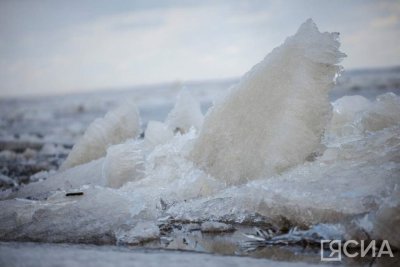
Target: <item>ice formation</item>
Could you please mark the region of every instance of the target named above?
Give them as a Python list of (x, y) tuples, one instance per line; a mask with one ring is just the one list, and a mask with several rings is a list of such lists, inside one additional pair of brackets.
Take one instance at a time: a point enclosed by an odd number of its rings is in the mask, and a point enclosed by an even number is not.
[(103, 163), (102, 172), (103, 176), (106, 181), (107, 186), (116, 188), (120, 187), (129, 181), (137, 180), (143, 178), (144, 173), (144, 156), (142, 152), (142, 148), (140, 143), (131, 139), (130, 141), (120, 144), (111, 146), (107, 150), (107, 154), (105, 158)]
[[(336, 34), (319, 33), (312, 22), (308, 20), (295, 36), (290, 38), (250, 72), (223, 102), (218, 104), (208, 113), (199, 134), (194, 127), (185, 128), (187, 132), (174, 134), (168, 123), (154, 122), (149, 123), (144, 140), (131, 139), (109, 147), (101, 141), (102, 154), (98, 159), (73, 167), (49, 177), (44, 181), (29, 184), (15, 192), (0, 193), (0, 240), (28, 240), (54, 242), (120, 243), (136, 243), (160, 237), (158, 222), (170, 219), (177, 221), (201, 223), (204, 231), (229, 229), (232, 223), (271, 223), (275, 225), (291, 224), (306, 227), (324, 224), (344, 239), (352, 238), (363, 239), (369, 238), (390, 240), (392, 246), (400, 247), (399, 207), (400, 151), (400, 96), (385, 93), (372, 102), (358, 96), (344, 97), (333, 102), (333, 116), (329, 122), (330, 106), (325, 96), (339, 68), (335, 64), (340, 56)], [(312, 158), (304, 159), (320, 146), (324, 148)], [(69, 197), (64, 193), (77, 191), (84, 195)], [(126, 120), (122, 120), (115, 128), (126, 127)], [(312, 231), (324, 231), (321, 227), (315, 226)], [(245, 183), (240, 178), (254, 179)]]
[(330, 139), (329, 142), (340, 142), (341, 139), (359, 139), (363, 137), (365, 133), (377, 131), (387, 128), (400, 122), (400, 98), (392, 93), (387, 93), (377, 97), (376, 101), (372, 102), (361, 96), (344, 96), (333, 103), (333, 116), (327, 128), (325, 138)]
[(333, 103), (333, 115), (328, 127), (328, 132), (327, 137), (334, 138), (347, 137), (352, 135), (356, 136), (362, 133), (360, 128), (359, 130), (355, 124), (357, 114), (368, 108), (371, 104), (369, 100), (362, 96), (345, 96), (339, 99)]
[(288, 38), (283, 45), (275, 49), (247, 73), (233, 89), (229, 96), (220, 103), (216, 104), (206, 116), (202, 130), (196, 143), (191, 158), (201, 167), (214, 176), (224, 180), (230, 184), (242, 183), (250, 179), (258, 178), (264, 175), (273, 175), (302, 162), (318, 148), (323, 131), (330, 115), (331, 108), (328, 99), (328, 91), (333, 85), (334, 78), (338, 75), (340, 68), (337, 64), (344, 55), (338, 49), (340, 44), (337, 40), (338, 33), (320, 33), (312, 20), (308, 20), (302, 25), (294, 36)]
[(95, 160), (105, 156), (108, 147), (114, 144), (118, 144), (129, 138), (136, 138), (140, 132), (140, 118), (136, 106), (131, 103), (127, 103), (114, 110), (109, 112), (102, 118), (95, 120), (88, 128), (81, 139), (76, 143), (66, 160), (61, 167), (62, 170)]
[(166, 143), (173, 138), (173, 131), (165, 124), (161, 122), (155, 121), (150, 121), (147, 126), (145, 133), (145, 142), (146, 144), (149, 148), (151, 150), (158, 145), (161, 145)]
[(200, 130), (203, 123), (203, 115), (201, 111), (200, 104), (187, 90), (183, 89), (178, 96), (177, 101), (172, 111), (168, 115), (166, 123), (174, 132), (187, 133), (192, 126), (197, 130)]

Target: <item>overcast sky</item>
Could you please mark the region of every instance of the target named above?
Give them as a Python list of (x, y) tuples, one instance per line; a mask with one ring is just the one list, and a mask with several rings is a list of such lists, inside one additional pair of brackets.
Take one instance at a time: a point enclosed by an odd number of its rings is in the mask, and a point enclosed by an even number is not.
[(339, 0), (271, 1), (140, 1), (124, 0), (116, 1), (96, 0), (42, 1), (0, 0), (0, 96), (52, 94), (110, 88), (118, 88), (136, 85), (175, 81), (229, 78), (242, 75), (288, 36), (294, 34), (300, 24), (308, 18), (313, 18), (321, 31), (337, 31), (341, 33), (342, 49), (348, 56), (342, 63), (346, 69), (400, 65), (400, 1)]

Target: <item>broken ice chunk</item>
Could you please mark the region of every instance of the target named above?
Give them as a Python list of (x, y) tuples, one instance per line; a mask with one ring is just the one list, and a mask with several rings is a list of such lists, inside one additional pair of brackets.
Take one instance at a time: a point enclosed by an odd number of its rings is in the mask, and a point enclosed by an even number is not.
[(132, 181), (140, 179), (144, 177), (144, 156), (141, 147), (141, 142), (130, 140), (122, 144), (114, 145), (107, 149), (107, 155), (105, 158), (103, 165), (103, 170), (102, 172), (108, 186), (116, 188), (120, 187), (129, 181)]
[(328, 91), (332, 88), (334, 80), (341, 68), (337, 64), (344, 55), (338, 50), (340, 45), (336, 33), (320, 33), (312, 20), (307, 20), (295, 35), (287, 39), (284, 44), (274, 50), (248, 72), (221, 103), (216, 104), (205, 118), (202, 128), (191, 155), (192, 160), (199, 166), (217, 178), (225, 180), (228, 184), (235, 184), (242, 183), (249, 179), (254, 179), (264, 175), (269, 176), (301, 163), (318, 148), (324, 128), (330, 116), (331, 107), (328, 98)]
[(117, 244), (129, 244), (133, 245), (138, 244), (160, 238), (160, 231), (158, 226), (152, 221), (139, 221), (132, 229), (126, 230), (121, 229), (117, 230), (115, 235), (117, 240)]
[(89, 162), (93, 160), (98, 159), (106, 155), (106, 151), (109, 146), (120, 143), (129, 138), (134, 138), (138, 136), (140, 132), (140, 118), (136, 106), (131, 103), (126, 103), (115, 110), (108, 112), (104, 118), (96, 119), (88, 128), (82, 137), (74, 146), (64, 163), (62, 164), (61, 169), (64, 170), (74, 166)]

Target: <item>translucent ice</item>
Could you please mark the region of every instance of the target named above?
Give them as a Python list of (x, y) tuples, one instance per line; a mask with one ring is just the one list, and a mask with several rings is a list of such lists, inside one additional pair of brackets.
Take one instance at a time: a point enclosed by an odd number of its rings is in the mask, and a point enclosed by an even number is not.
[(134, 227), (128, 230), (120, 229), (117, 231), (116, 235), (117, 243), (120, 244), (137, 244), (155, 239), (159, 238), (160, 236), (160, 231), (157, 225), (152, 221), (139, 221)]
[(45, 180), (31, 183), (20, 187), (18, 191), (12, 192), (7, 192), (9, 193), (0, 195), (0, 199), (9, 198), (25, 198), (42, 200), (47, 198), (55, 192), (61, 190), (66, 191), (78, 189), (85, 185), (92, 185), (107, 186), (108, 183), (102, 173), (104, 158), (100, 158), (100, 159), (92, 161), (88, 163), (82, 164), (57, 173), (49, 177)]
[(333, 115), (331, 120), (328, 126), (326, 138), (336, 139), (345, 138), (351, 136), (355, 137), (361, 134), (362, 130), (358, 128), (355, 123), (357, 114), (365, 110), (370, 107), (370, 101), (364, 97), (356, 95), (357, 96), (345, 96), (337, 100), (333, 104)]
[(106, 181), (107, 186), (117, 188), (129, 181), (137, 180), (143, 178), (144, 174), (144, 156), (142, 150), (141, 142), (139, 141), (130, 140), (130, 141), (121, 144), (110, 146), (107, 150), (107, 154), (104, 161), (102, 169), (102, 173)]
[(203, 127), (193, 150), (191, 157), (199, 166), (216, 177), (224, 180), (230, 184), (237, 184), (266, 175), (273, 175), (302, 162), (317, 149), (325, 126), (329, 118), (331, 109), (327, 95), (340, 68), (337, 64), (344, 55), (338, 49), (340, 44), (337, 40), (338, 33), (320, 33), (312, 20), (308, 20), (302, 25), (294, 36), (288, 38), (283, 45), (275, 49), (245, 75), (240, 82), (222, 102), (215, 105), (205, 118)]
[(95, 120), (88, 128), (82, 137), (74, 146), (68, 157), (61, 167), (64, 170), (74, 166), (89, 162), (93, 160), (98, 159), (105, 156), (107, 148), (111, 145), (120, 143), (129, 138), (134, 138), (140, 134), (140, 118), (136, 106), (131, 103), (127, 103), (114, 110), (109, 112), (102, 118)]
[(400, 97), (392, 93), (387, 93), (382, 95), (378, 96), (376, 100), (372, 102), (361, 96), (346, 96), (336, 100), (333, 104), (333, 116), (327, 128), (325, 136), (326, 142), (334, 143), (352, 139), (354, 140), (362, 138), (367, 133), (377, 131), (400, 124)]
[(388, 93), (378, 96), (373, 106), (366, 110), (365, 114), (360, 119), (360, 123), (364, 131), (377, 131), (400, 123), (400, 97), (392, 93)]

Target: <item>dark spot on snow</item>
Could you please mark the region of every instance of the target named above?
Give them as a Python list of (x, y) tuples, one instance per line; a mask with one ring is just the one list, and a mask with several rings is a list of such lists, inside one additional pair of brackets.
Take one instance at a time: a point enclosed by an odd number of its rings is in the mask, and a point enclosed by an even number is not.
[(69, 196), (80, 196), (84, 194), (83, 192), (68, 192), (70, 193), (66, 193), (67, 198)]

